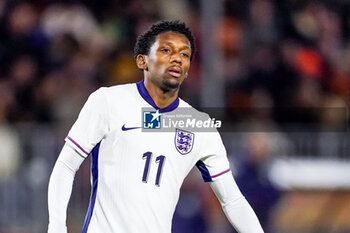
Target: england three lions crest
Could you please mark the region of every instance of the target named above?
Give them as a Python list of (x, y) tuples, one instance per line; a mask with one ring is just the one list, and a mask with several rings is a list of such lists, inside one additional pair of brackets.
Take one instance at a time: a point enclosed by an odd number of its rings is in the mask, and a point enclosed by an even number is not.
[(178, 129), (176, 129), (175, 138), (175, 146), (178, 152), (183, 155), (190, 153), (193, 147), (194, 141), (194, 133)]

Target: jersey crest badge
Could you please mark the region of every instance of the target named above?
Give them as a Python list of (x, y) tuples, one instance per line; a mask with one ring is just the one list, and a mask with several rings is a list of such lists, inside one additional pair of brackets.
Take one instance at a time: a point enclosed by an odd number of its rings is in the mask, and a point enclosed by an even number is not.
[(176, 129), (175, 140), (175, 146), (178, 152), (183, 155), (190, 153), (193, 147), (194, 141), (194, 133), (178, 129)]

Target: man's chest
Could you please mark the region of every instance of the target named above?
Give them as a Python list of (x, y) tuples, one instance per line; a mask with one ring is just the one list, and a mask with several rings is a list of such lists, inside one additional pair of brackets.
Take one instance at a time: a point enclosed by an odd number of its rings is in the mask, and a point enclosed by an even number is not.
[(150, 133), (146, 133), (139, 129), (131, 129), (125, 131), (109, 135), (101, 143), (101, 155), (99, 159), (100, 169), (104, 182), (110, 186), (127, 181), (135, 187), (139, 189), (145, 188), (149, 188), (146, 184), (156, 187), (168, 189), (167, 187), (172, 187), (172, 190), (177, 190), (181, 185), (183, 180), (194, 166), (198, 160), (197, 150), (194, 146), (189, 153), (180, 153), (176, 142), (179, 138), (176, 132), (158, 133), (154, 132)]

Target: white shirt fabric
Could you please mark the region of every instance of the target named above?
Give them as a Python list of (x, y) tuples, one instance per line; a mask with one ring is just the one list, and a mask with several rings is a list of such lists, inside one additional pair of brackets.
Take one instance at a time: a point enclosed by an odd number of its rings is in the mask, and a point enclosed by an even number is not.
[[(174, 103), (164, 109), (159, 109), (154, 103), (144, 86), (143, 81), (136, 84), (129, 84), (99, 89), (91, 95), (81, 111), (77, 120), (70, 131), (65, 142), (84, 158), (91, 154), (92, 160), (92, 190), (90, 204), (82, 233), (95, 233), (100, 232), (111, 233), (115, 232), (134, 233), (144, 232), (161, 233), (170, 233), (172, 218), (179, 196), (179, 191), (184, 179), (192, 168), (197, 165), (205, 181), (214, 181), (226, 174), (231, 174), (225, 150), (219, 134), (215, 132), (205, 133), (194, 132), (191, 150), (181, 154), (174, 141), (177, 132), (143, 132), (140, 127), (142, 123), (142, 107), (151, 107), (158, 109), (161, 113), (173, 111), (179, 107), (191, 107), (187, 103), (178, 98)], [(50, 182), (49, 191), (49, 207), (50, 221), (49, 230), (60, 226), (65, 219), (65, 213), (56, 215), (53, 201), (58, 180), (56, 173), (64, 172), (68, 174), (66, 183), (70, 187), (67, 191), (69, 200), (71, 190), (71, 185), (75, 172), (80, 166), (79, 160), (72, 163), (77, 165), (73, 169), (59, 159), (55, 166)], [(67, 194), (61, 200), (66, 204)]]

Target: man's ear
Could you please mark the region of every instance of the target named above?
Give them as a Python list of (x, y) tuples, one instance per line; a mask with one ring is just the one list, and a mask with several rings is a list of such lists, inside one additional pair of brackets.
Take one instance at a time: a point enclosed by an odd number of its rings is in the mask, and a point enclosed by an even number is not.
[(146, 59), (146, 55), (139, 54), (138, 56), (137, 54), (136, 62), (139, 69), (144, 70), (148, 70)]

